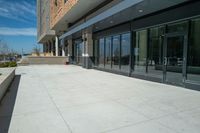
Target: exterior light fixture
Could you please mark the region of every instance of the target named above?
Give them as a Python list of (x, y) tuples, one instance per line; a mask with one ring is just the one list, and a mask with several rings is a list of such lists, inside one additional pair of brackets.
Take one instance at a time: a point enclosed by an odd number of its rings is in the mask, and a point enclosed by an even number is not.
[(142, 13), (144, 11), (141, 9), (137, 11), (140, 13)]

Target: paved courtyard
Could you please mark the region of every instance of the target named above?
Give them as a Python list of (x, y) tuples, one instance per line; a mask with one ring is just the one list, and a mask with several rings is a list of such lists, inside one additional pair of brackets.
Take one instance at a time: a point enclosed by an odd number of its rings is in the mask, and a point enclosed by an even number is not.
[(17, 75), (13, 83), (10, 87), (10, 90), (4, 98), (0, 106), (0, 133), (86, 133), (200, 133), (200, 92), (172, 86), (146, 81), (113, 74), (94, 70), (87, 70), (77, 66), (53, 66), (43, 65), (41, 66), (22, 66), (17, 68), (16, 73)]

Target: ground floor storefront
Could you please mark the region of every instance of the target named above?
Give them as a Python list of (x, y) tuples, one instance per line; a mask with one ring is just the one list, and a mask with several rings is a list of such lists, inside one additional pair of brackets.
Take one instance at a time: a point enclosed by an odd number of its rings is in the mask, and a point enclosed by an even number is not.
[[(195, 2), (171, 8), (132, 20), (109, 27), (105, 29), (100, 29), (101, 25), (107, 24), (103, 20), (101, 24), (97, 24), (92, 28), (90, 27), (73, 35), (69, 38), (65, 38), (65, 42), (67, 43), (67, 54), (70, 58), (70, 63), (80, 65), (86, 68), (92, 68), (105, 71), (116, 73), (148, 80), (170, 84), (200, 90), (200, 10), (197, 8), (200, 2)], [(115, 23), (113, 19), (112, 21), (109, 21), (110, 24)], [(119, 19), (118, 17), (115, 21)]]

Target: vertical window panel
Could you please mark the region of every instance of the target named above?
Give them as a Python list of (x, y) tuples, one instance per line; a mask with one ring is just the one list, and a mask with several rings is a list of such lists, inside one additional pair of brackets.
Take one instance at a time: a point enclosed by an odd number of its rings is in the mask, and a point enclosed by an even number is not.
[(99, 67), (104, 68), (104, 38), (101, 38), (99, 41)]
[(111, 56), (111, 50), (112, 38), (110, 37), (106, 37), (105, 42), (105, 68), (111, 69), (111, 60), (112, 62), (111, 58), (112, 54)]
[(136, 32), (136, 45), (134, 51), (135, 62), (134, 65), (134, 73), (140, 74), (144, 74), (146, 73), (146, 69), (147, 53), (147, 30), (144, 30)]
[(187, 75), (187, 79), (198, 83), (200, 84), (200, 19), (196, 19), (191, 22), (191, 36), (189, 45), (188, 50), (188, 60), (187, 64), (188, 62)]
[(148, 56), (148, 73), (149, 75), (154, 77), (154, 76), (162, 79), (163, 77), (163, 68), (162, 70), (163, 66), (163, 39), (162, 35), (164, 34), (164, 27), (157, 27), (155, 28), (151, 28), (150, 31), (150, 38), (148, 53), (149, 53)]
[(119, 70), (120, 58), (120, 35), (116, 35), (118, 36), (113, 36), (113, 48), (112, 55), (113, 53), (112, 60), (112, 68), (115, 70)]
[(131, 44), (130, 37), (130, 33), (126, 33), (128, 34), (122, 34), (121, 37), (121, 70), (125, 72), (129, 72), (129, 69), (130, 65), (129, 67), (130, 53), (130, 42)]

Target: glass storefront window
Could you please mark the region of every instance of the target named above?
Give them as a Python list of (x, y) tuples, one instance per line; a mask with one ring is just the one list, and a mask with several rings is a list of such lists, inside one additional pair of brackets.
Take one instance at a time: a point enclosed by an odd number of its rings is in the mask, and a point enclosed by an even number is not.
[(187, 79), (193, 81), (194, 81), (200, 84), (200, 19), (196, 19), (191, 22), (191, 36), (189, 45), (188, 50), (188, 60), (187, 75)]
[(113, 36), (113, 48), (112, 55), (113, 53), (112, 60), (112, 68), (116, 70), (119, 70), (120, 58), (120, 35), (116, 35), (118, 36)]
[(129, 72), (129, 67), (130, 53), (130, 42), (131, 44), (130, 39), (130, 33), (126, 33), (128, 34), (122, 34), (121, 37), (121, 70), (127, 72)]
[(146, 72), (146, 68), (147, 52), (147, 30), (143, 30), (141, 31), (137, 31), (136, 34), (136, 45), (134, 49), (134, 57), (135, 59), (134, 62), (135, 60), (134, 65), (134, 73), (141, 74), (145, 74)]
[(99, 67), (104, 68), (104, 38), (101, 38), (99, 41)]
[(148, 75), (153, 76), (160, 78), (163, 78), (163, 68), (162, 70), (163, 66), (162, 67), (163, 63), (163, 37), (162, 37), (164, 33), (164, 27), (158, 27), (154, 28), (151, 28), (150, 31), (150, 38), (148, 53)]
[(111, 63), (112, 59), (111, 61), (112, 54), (111, 56), (111, 50), (112, 38), (110, 37), (106, 37), (105, 40), (106, 41), (105, 44), (105, 68), (111, 69)]

